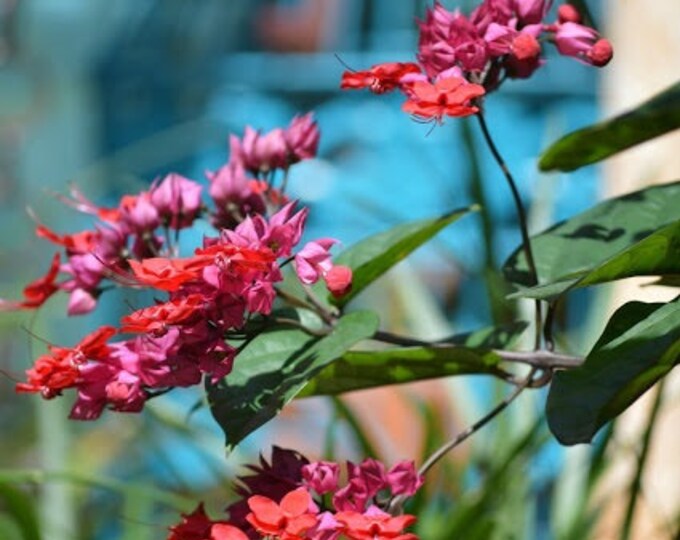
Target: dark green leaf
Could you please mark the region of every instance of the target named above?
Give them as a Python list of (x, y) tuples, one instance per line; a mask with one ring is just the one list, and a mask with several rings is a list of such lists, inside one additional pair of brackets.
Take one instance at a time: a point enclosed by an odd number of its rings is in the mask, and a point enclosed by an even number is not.
[(617, 416), (637, 399), (658, 380), (666, 375), (680, 360), (680, 302), (677, 300), (667, 304), (649, 304), (633, 302), (624, 305), (612, 317), (600, 338), (580, 368), (556, 373), (550, 389), (547, 404), (547, 416), (550, 429), (560, 442), (568, 445), (589, 442), (598, 430), (609, 421)]
[(604, 122), (570, 133), (556, 142), (544, 152), (539, 161), (539, 168), (544, 171), (555, 170), (569, 171), (600, 161), (628, 148), (664, 134), (680, 127), (680, 83), (676, 83), (631, 111)]
[(293, 399), (312, 377), (358, 342), (372, 336), (378, 328), (378, 318), (372, 311), (358, 311), (341, 318), (331, 333), (322, 338), (312, 337), (300, 330), (277, 329), (260, 334), (236, 358), (234, 369), (220, 384), (208, 387), (208, 398), (213, 416), (226, 434), (228, 447), (233, 447), (249, 434), (275, 416), (289, 401)]
[(0, 482), (0, 512), (4, 511), (13, 520), (21, 534), (22, 540), (40, 540), (40, 535), (38, 517), (34, 507), (33, 498), (23, 491), (8, 484)]
[[(531, 241), (536, 261), (540, 285), (575, 279), (590, 271), (618, 253), (648, 237), (651, 233), (680, 219), (680, 181), (674, 183), (656, 186), (606, 201), (533, 237)], [(526, 287), (533, 285), (523, 251), (518, 247), (505, 264), (503, 270), (507, 279), (514, 284)]]
[(318, 374), (300, 394), (300, 397), (319, 395), (335, 395), (350, 391), (388, 385), (449, 376), (468, 374), (498, 374), (500, 359), (491, 349), (508, 347), (526, 328), (526, 323), (519, 323), (511, 327), (498, 329), (486, 329), (452, 338), (448, 341), (457, 345), (400, 348), (372, 351), (349, 351)]
[(625, 249), (589, 271), (580, 273), (574, 277), (543, 285), (521, 290), (513, 296), (547, 299), (562, 294), (572, 288), (581, 287), (604, 283), (635, 276), (654, 276), (667, 275), (672, 276), (680, 271), (680, 221), (676, 221), (670, 225), (658, 230), (637, 243)]
[(472, 207), (451, 212), (439, 218), (415, 221), (399, 225), (385, 232), (367, 238), (344, 251), (335, 259), (335, 263), (348, 266), (353, 269), (353, 280), (352, 289), (349, 293), (338, 299), (331, 299), (332, 303), (338, 306), (344, 306), (364, 289), (389, 269), (405, 258), (411, 253), (429, 240), (445, 227), (476, 208)]

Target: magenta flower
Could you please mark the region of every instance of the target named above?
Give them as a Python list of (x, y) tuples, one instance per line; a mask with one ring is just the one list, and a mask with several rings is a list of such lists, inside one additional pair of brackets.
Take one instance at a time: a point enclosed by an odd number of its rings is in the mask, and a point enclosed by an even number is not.
[(413, 461), (401, 461), (396, 464), (388, 471), (386, 476), (387, 482), (391, 489), (394, 495), (405, 495), (410, 496), (414, 495), (424, 482), (424, 478), (418, 475)]
[(313, 118), (313, 113), (308, 113), (301, 116), (295, 116), (283, 134), (287, 147), (288, 154), (287, 159), (287, 166), (305, 159), (315, 158), (317, 152), (320, 136), (317, 124)]
[(174, 229), (190, 227), (200, 211), (202, 186), (201, 185), (178, 174), (172, 173), (153, 186), (150, 191), (150, 197), (151, 203), (168, 226)]
[(306, 483), (311, 489), (320, 494), (331, 492), (337, 489), (340, 471), (339, 464), (332, 462), (322, 461), (308, 464), (302, 467), (302, 475)]
[(583, 62), (599, 67), (606, 65), (611, 59), (613, 55), (613, 51), (611, 45), (608, 40), (599, 38), (599, 34), (593, 29), (577, 23), (571, 22), (566, 22), (558, 25), (555, 34), (555, 43), (559, 52), (564, 55), (573, 57)]

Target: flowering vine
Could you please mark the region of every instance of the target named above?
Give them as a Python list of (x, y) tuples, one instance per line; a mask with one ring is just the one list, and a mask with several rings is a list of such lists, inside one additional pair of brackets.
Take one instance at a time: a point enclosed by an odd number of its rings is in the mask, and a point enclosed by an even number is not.
[[(419, 229), (423, 240), (400, 237), (383, 249), (390, 261), (381, 261), (372, 248), (340, 265), (330, 253), (338, 240), (324, 237), (301, 244), (309, 210), (286, 195), (290, 167), (317, 154), (320, 133), (311, 113), (294, 117), (289, 125), (264, 133), (247, 126), (242, 136), (229, 136), (230, 159), (215, 171), (206, 171), (206, 184), (173, 173), (154, 181), (147, 190), (123, 196), (115, 207), (99, 207), (75, 187), (59, 200), (96, 220), (92, 228), (62, 235), (38, 221), (35, 234), (58, 247), (45, 274), (27, 285), (19, 300), (0, 300), (1, 310), (35, 310), (60, 291), (68, 294), (68, 315), (80, 315), (94, 311), (101, 296), (114, 287), (154, 290), (155, 302), (132, 310), (113, 325), (98, 327), (72, 347), (51, 344), (26, 372), (26, 380), (16, 384), (16, 391), (52, 399), (72, 389), (77, 395), (69, 417), (81, 420), (95, 420), (105, 411), (140, 412), (148, 400), (178, 387), (194, 386), (205, 380), (209, 392), (233, 377), (234, 365), (246, 356), (250, 345), (274, 328), (292, 328), (303, 333), (300, 351), (319, 346), (307, 361), (326, 360), (300, 376), (304, 385), (362, 338), (396, 346), (425, 349), (431, 355), (459, 347), (459, 342), (424, 342), (366, 326), (348, 339), (344, 303), (355, 287), (365, 286), (439, 230), (437, 224)], [(222, 520), (208, 517), (202, 502), (170, 529), (168, 540), (240, 540), (264, 538), (286, 540), (418, 540), (410, 529), (417, 517), (403, 512), (435, 463), (501, 412), (525, 389), (549, 384), (555, 370), (578, 367), (584, 359), (554, 353), (551, 330), (553, 304), (544, 318), (542, 299), (536, 298), (534, 351), (489, 350), (496, 362), (484, 362), (483, 371), (515, 385), (512, 393), (486, 415), (435, 451), (418, 469), (413, 461), (401, 461), (390, 467), (372, 458), (342, 466), (330, 461), (312, 462), (297, 452), (274, 447), (270, 463), (262, 458), (234, 486), (239, 499), (228, 507)], [(612, 44), (587, 25), (571, 4), (558, 6), (556, 19), (548, 22), (551, 0), (485, 0), (468, 15), (448, 10), (436, 1), (418, 24), (420, 31), (415, 62), (392, 62), (342, 74), (342, 89), (367, 89), (378, 95), (398, 90), (406, 97), (401, 109), (415, 118), (441, 125), (446, 117), (476, 117), (486, 143), (509, 186), (515, 204), (532, 287), (539, 284), (525, 213), (514, 179), (491, 136), (484, 115), (484, 99), (509, 79), (528, 78), (545, 63), (544, 46), (553, 45), (560, 54), (599, 68), (612, 60)], [(215, 230), (187, 253), (182, 253), (181, 233), (199, 220), (206, 220)], [(306, 309), (320, 321), (316, 327), (278, 314), (277, 307)], [(281, 367), (276, 388), (267, 390), (291, 400), (299, 389), (285, 386), (287, 373)], [(502, 361), (529, 364), (528, 374), (520, 378), (500, 367)], [(287, 278), (294, 280), (300, 295), (283, 286)], [(282, 397), (267, 412), (285, 404)]]

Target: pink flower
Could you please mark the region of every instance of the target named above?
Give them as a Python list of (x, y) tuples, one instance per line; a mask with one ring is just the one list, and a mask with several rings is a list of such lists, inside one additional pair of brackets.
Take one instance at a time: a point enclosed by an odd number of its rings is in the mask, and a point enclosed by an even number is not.
[(610, 43), (605, 39), (600, 39), (598, 33), (593, 29), (574, 22), (566, 22), (562, 24), (558, 24), (554, 39), (558, 50), (561, 54), (574, 57), (583, 62), (599, 67), (606, 65), (611, 59), (613, 55), (613, 51)]
[(404, 495), (411, 496), (415, 494), (417, 490), (421, 487), (424, 481), (423, 477), (418, 475), (413, 461), (401, 461), (394, 465), (388, 472), (386, 476), (387, 481), (394, 495)]
[(295, 256), (295, 270), (301, 282), (305, 284), (311, 284), (315, 283), (333, 267), (329, 250), (338, 241), (330, 238), (321, 238), (306, 244)]
[(514, 0), (514, 5), (518, 18), (518, 24), (521, 28), (526, 25), (537, 24), (541, 23), (552, 1), (553, 0), (549, 0), (546, 4), (546, 0)]
[(131, 231), (135, 233), (142, 233), (150, 231), (156, 228), (160, 225), (160, 218), (158, 210), (152, 203), (148, 192), (143, 192), (135, 196), (129, 195), (123, 196), (119, 207), (122, 223)]
[(290, 123), (288, 127), (283, 133), (288, 152), (288, 165), (306, 159), (316, 157), (320, 136), (318, 127), (313, 118), (313, 113), (308, 113), (301, 116), (295, 116)]
[(165, 222), (173, 229), (179, 229), (191, 226), (201, 207), (201, 195), (202, 189), (201, 185), (178, 174), (173, 173), (168, 175), (159, 183), (153, 186), (150, 191), (150, 201)]
[(69, 316), (86, 314), (94, 310), (97, 304), (97, 299), (91, 292), (82, 288), (75, 288), (70, 294), (67, 309), (67, 313)]
[(264, 135), (248, 126), (245, 130), (242, 141), (233, 135), (230, 137), (231, 159), (240, 162), (245, 168), (254, 172), (267, 172), (275, 168), (285, 168), (287, 164), (287, 157), (288, 151), (283, 130), (279, 128), (275, 129)]
[(322, 461), (308, 464), (302, 467), (302, 475), (306, 483), (311, 489), (320, 494), (331, 492), (337, 489), (340, 470), (337, 463)]
[(241, 162), (233, 160), (213, 173), (206, 172), (206, 176), (210, 182), (209, 193), (216, 205), (216, 212), (213, 218), (214, 225), (218, 228), (233, 228), (251, 214), (259, 214), (265, 212), (266, 206), (262, 195), (253, 189), (252, 180), (246, 176), (245, 168)]

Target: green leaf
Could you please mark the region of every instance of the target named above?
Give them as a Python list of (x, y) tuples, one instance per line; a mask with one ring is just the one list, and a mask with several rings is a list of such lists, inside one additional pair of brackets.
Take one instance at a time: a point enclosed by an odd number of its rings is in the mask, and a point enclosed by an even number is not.
[(469, 208), (457, 210), (446, 214), (440, 218), (420, 220), (402, 224), (382, 233), (371, 236), (352, 246), (340, 254), (335, 260), (336, 264), (349, 266), (353, 272), (352, 291), (340, 298), (334, 298), (330, 301), (337, 306), (344, 306), (375, 280), (437, 234), (441, 230), (464, 215), (478, 208), (473, 206)]
[[(680, 181), (652, 187), (603, 202), (588, 210), (554, 226), (531, 238), (539, 279), (539, 286), (577, 278), (591, 271), (615, 255), (646, 238), (655, 231), (680, 219)], [(523, 251), (518, 247), (506, 262), (503, 269), (506, 279), (516, 285), (529, 287), (533, 285)]]
[(589, 442), (599, 429), (626, 409), (657, 381), (666, 375), (680, 360), (680, 301), (676, 300), (667, 304), (651, 304), (632, 302), (624, 305), (613, 315), (600, 338), (587, 357), (583, 365), (575, 369), (556, 373), (549, 392), (547, 403), (547, 418), (550, 429), (560, 442), (567, 445)]
[(233, 371), (217, 385), (208, 385), (208, 397), (212, 414), (225, 433), (228, 447), (232, 448), (253, 431), (277, 415), (283, 407), (295, 397), (311, 378), (361, 340), (371, 337), (376, 332), (379, 323), (377, 315), (368, 311), (357, 311), (342, 317), (326, 337), (312, 337), (300, 330), (277, 329), (261, 333), (237, 356)]
[(545, 151), (539, 160), (539, 168), (544, 171), (555, 170), (570, 171), (600, 161), (628, 148), (664, 134), (680, 127), (680, 82), (678, 82), (631, 111), (604, 122), (572, 132), (556, 142)]
[(23, 540), (40, 540), (40, 535), (38, 517), (34, 505), (33, 498), (23, 491), (12, 486), (6, 483), (0, 482), (0, 512), (4, 511), (13, 521), (19, 531)]
[(298, 397), (306, 397), (318, 395), (336, 395), (346, 392), (392, 384), (397, 384), (442, 377), (467, 374), (499, 374), (498, 364), (502, 361), (491, 349), (508, 347), (527, 328), (524, 322), (505, 328), (480, 330), (476, 332), (454, 337), (446, 341), (457, 345), (436, 345), (423, 347), (392, 348), (387, 350), (365, 351), (349, 351), (314, 377)]
[(575, 277), (526, 289), (522, 289), (511, 297), (517, 296), (544, 299), (548, 299), (563, 294), (574, 287), (582, 287), (609, 282), (635, 276), (660, 276), (667, 275), (672, 276), (680, 271), (680, 220), (651, 234), (639, 242), (625, 249), (589, 271), (580, 273)]

